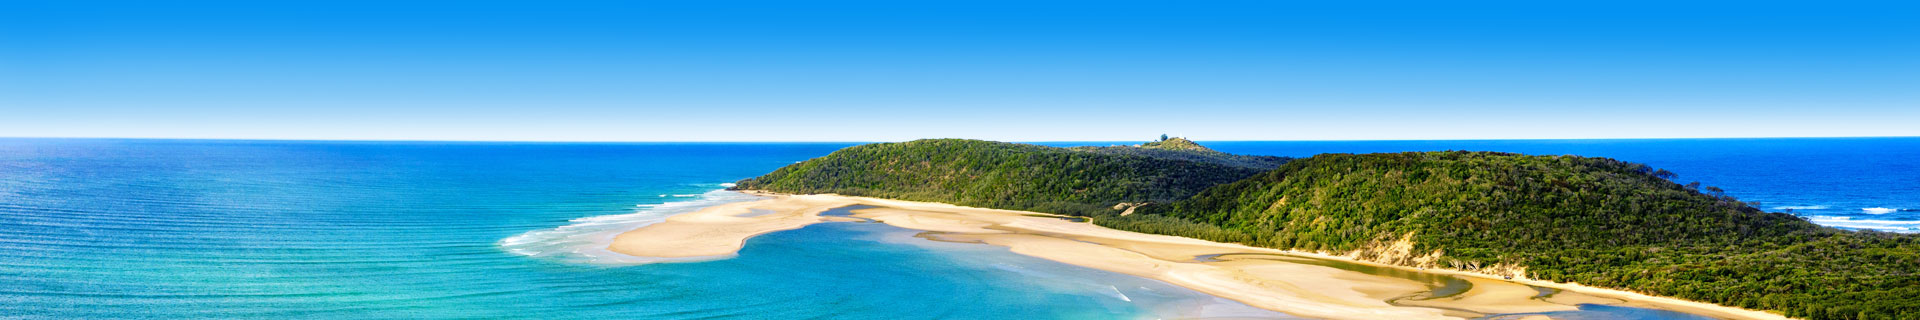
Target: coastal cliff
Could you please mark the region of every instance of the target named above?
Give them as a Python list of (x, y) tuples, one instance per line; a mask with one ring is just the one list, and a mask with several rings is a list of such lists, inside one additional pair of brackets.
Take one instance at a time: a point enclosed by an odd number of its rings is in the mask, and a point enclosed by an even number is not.
[(1574, 156), (1538, 156), (1484, 152), (1419, 152), (1376, 154), (1330, 154), (1288, 161), (1269, 171), (1223, 163), (1220, 153), (1182, 139), (1168, 143), (1070, 149), (985, 141), (944, 139), (856, 146), (739, 182), (737, 188), (792, 193), (831, 193), (1092, 216), (1094, 223), (1111, 228), (1327, 254), (1405, 266), (1451, 269), (1511, 277), (1577, 283), (1777, 312), (1811, 319), (1894, 319), (1920, 314), (1920, 243), (1913, 235), (1843, 231), (1814, 225), (1791, 215), (1765, 212), (1711, 188), (1670, 182), (1671, 173), (1612, 159)]

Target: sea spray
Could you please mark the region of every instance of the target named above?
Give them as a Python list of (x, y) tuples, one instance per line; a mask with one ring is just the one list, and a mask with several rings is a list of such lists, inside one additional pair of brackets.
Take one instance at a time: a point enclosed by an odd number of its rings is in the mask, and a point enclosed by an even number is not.
[(624, 232), (663, 221), (668, 217), (720, 204), (756, 200), (762, 197), (724, 190), (714, 190), (696, 195), (686, 195), (694, 199), (649, 205), (636, 205), (637, 209), (635, 213), (587, 217), (570, 220), (569, 224), (550, 229), (532, 231), (500, 240), (497, 245), (508, 252), (531, 257), (586, 264), (639, 264), (659, 262), (690, 260), (637, 257), (613, 252), (607, 249), (615, 237)]

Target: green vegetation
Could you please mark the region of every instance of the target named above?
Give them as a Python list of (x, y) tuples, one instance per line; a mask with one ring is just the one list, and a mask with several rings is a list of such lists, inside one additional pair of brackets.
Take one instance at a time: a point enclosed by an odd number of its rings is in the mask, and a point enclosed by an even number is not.
[[(1096, 220), (1102, 226), (1308, 251), (1363, 252), (1363, 258), (1405, 265), (1456, 268), (1613, 288), (1749, 308), (1782, 311), (1790, 316), (1820, 319), (1890, 319), (1920, 315), (1920, 238), (1910, 235), (1849, 232), (1818, 226), (1787, 214), (1763, 212), (1705, 186), (1706, 192), (1661, 178), (1672, 175), (1642, 165), (1601, 158), (1473, 152), (1422, 152), (1378, 154), (1327, 154), (1299, 160), (1254, 177), (1213, 188), (1173, 204), (1140, 208), (1137, 215)], [(1404, 252), (1390, 252), (1387, 245), (1409, 235), (1413, 246)], [(1438, 251), (1437, 258), (1423, 261), (1417, 258)]]
[(1263, 170), (1123, 154), (1075, 151), (1062, 148), (976, 140), (936, 139), (896, 143), (867, 144), (843, 149), (826, 156), (784, 167), (766, 175), (738, 182), (735, 188), (794, 193), (828, 193), (950, 203), (962, 205), (1084, 215), (1114, 212), (1117, 203), (1168, 202), (1181, 199), (1207, 188), (1257, 174)]
[(1067, 148), (1076, 151), (1110, 154), (1142, 156), (1163, 159), (1191, 161), (1219, 164), (1244, 168), (1267, 169), (1277, 168), (1291, 159), (1285, 157), (1236, 155), (1210, 149), (1184, 138), (1169, 138), (1162, 134), (1161, 140), (1135, 146), (1077, 147)]
[(1174, 137), (1170, 138), (1163, 134), (1159, 140), (1142, 144), (1140, 148), (1163, 150), (1186, 151), (1195, 151), (1213, 153), (1221, 153), (1219, 152), (1202, 146), (1197, 143), (1182, 137)]
[[(1306, 251), (1359, 252), (1363, 259), (1413, 266), (1453, 268), (1615, 288), (1741, 307), (1780, 311), (1790, 316), (1817, 319), (1894, 319), (1920, 316), (1920, 236), (1844, 231), (1814, 225), (1791, 215), (1765, 212), (1720, 193), (1717, 188), (1672, 183), (1673, 173), (1606, 158), (1524, 155), (1481, 152), (1427, 152), (1352, 155), (1330, 154), (1289, 161), (1270, 171), (1148, 152), (1215, 153), (1183, 139), (1167, 139), (1141, 147), (1059, 148), (968, 140), (933, 140), (856, 146), (740, 182), (738, 188), (800, 193), (836, 193), (1092, 216), (1097, 224), (1113, 228)], [(1114, 204), (1153, 202), (1123, 216)]]

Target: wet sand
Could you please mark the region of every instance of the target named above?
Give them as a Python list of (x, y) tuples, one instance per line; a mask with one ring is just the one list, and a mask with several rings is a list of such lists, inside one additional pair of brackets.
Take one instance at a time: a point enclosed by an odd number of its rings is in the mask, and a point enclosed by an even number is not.
[[(1177, 237), (1113, 230), (1044, 213), (962, 207), (945, 204), (831, 195), (762, 194), (766, 200), (718, 205), (618, 235), (608, 249), (628, 255), (665, 258), (726, 257), (734, 255), (748, 238), (765, 233), (794, 229), (825, 221), (871, 221), (923, 232), (920, 237), (938, 241), (969, 242), (1006, 247), (1016, 253), (1089, 268), (1154, 279), (1261, 308), (1307, 317), (1334, 319), (1460, 319), (1496, 314), (1577, 310), (1577, 304), (1590, 303), (1673, 310), (1729, 319), (1785, 319), (1764, 312), (1566, 284), (1531, 281), (1509, 281), (1485, 275), (1449, 270), (1419, 270), (1355, 261), (1338, 256), (1285, 251)], [(824, 216), (831, 209), (864, 204), (846, 216)], [(1534, 286), (1557, 289), (1546, 293)]]

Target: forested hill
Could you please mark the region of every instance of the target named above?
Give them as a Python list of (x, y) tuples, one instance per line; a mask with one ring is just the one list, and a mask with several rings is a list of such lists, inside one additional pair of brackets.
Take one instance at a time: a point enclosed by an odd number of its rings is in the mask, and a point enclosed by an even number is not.
[[(1271, 171), (1146, 153), (1141, 150), (1204, 153), (1181, 141), (1135, 147), (1063, 148), (971, 140), (943, 139), (855, 146), (739, 182), (735, 188), (794, 193), (831, 193), (1093, 216), (1095, 223), (1112, 228), (1287, 249), (1328, 252), (1399, 265), (1447, 268), (1615, 288), (1734, 306), (1783, 312), (1789, 316), (1816, 319), (1920, 319), (1920, 236), (1846, 231), (1818, 226), (1787, 214), (1765, 212), (1720, 193), (1717, 188), (1671, 183), (1672, 174), (1643, 165), (1602, 158), (1475, 152), (1422, 152), (1371, 154), (1326, 154), (1288, 161)], [(1122, 213), (1114, 204), (1137, 205), (1151, 203)]]
[(959, 139), (931, 139), (897, 143), (874, 143), (846, 148), (821, 157), (790, 165), (763, 176), (739, 181), (734, 188), (794, 193), (824, 193), (952, 203), (962, 205), (1084, 215), (1119, 212), (1114, 206), (1122, 203), (1167, 202), (1182, 199), (1211, 186), (1220, 185), (1257, 174), (1264, 170), (1209, 163), (1116, 153), (1079, 151), (1034, 145)]
[(1782, 311), (1790, 316), (1823, 319), (1887, 319), (1920, 317), (1920, 242), (1912, 235), (1850, 232), (1821, 227), (1786, 214), (1764, 212), (1709, 188), (1681, 185), (1662, 178), (1670, 174), (1641, 165), (1603, 158), (1472, 152), (1418, 152), (1375, 154), (1326, 154), (1294, 161), (1248, 179), (1211, 188), (1183, 201), (1140, 208), (1139, 214), (1095, 220), (1109, 227), (1274, 247), (1357, 255), (1364, 259), (1403, 265), (1452, 268), (1625, 289), (1735, 306)]
[(1291, 159), (1285, 157), (1241, 155), (1231, 154), (1210, 149), (1184, 138), (1174, 137), (1146, 143), (1136, 146), (1072, 147), (1067, 149), (1078, 151), (1108, 154), (1145, 156), (1155, 158), (1213, 163), (1231, 166), (1266, 170), (1275, 168)]

